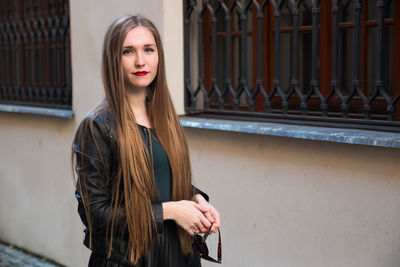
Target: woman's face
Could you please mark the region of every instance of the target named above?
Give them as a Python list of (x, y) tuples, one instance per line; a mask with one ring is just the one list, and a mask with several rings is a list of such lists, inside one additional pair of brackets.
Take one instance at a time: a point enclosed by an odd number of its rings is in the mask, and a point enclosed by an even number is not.
[(154, 79), (157, 73), (158, 65), (158, 52), (155, 39), (151, 31), (143, 26), (138, 26), (131, 29), (127, 34), (123, 43), (122, 62), (124, 73), (125, 84), (127, 90), (133, 90), (137, 91), (146, 89)]

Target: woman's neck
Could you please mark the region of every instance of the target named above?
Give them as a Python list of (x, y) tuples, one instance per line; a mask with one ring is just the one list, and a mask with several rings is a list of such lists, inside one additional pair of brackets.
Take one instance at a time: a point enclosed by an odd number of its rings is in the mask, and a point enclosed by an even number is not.
[(143, 89), (139, 90), (128, 89), (127, 91), (127, 95), (128, 101), (132, 111), (133, 112), (137, 123), (146, 127), (150, 128), (152, 127), (148, 113), (147, 101), (146, 100), (147, 93), (147, 89)]

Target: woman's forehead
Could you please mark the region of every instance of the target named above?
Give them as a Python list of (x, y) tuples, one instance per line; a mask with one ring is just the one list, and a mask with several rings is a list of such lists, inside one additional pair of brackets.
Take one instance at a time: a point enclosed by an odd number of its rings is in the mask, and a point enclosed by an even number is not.
[(140, 46), (145, 46), (156, 45), (156, 42), (152, 32), (147, 28), (142, 26), (137, 26), (133, 28), (127, 33), (127, 34), (124, 41), (123, 46), (133, 46), (131, 47)]

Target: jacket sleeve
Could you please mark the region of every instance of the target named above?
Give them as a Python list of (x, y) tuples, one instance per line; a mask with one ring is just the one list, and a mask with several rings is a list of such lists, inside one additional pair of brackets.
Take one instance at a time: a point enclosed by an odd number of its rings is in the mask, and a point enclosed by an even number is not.
[[(76, 156), (76, 170), (78, 183), (84, 183), (86, 187), (93, 233), (105, 232), (108, 224), (111, 224), (114, 207), (111, 200), (111, 187), (108, 181), (112, 180), (110, 167), (115, 159), (113, 156), (114, 151), (110, 151), (110, 138), (106, 130), (105, 126), (95, 119), (93, 122), (93, 135), (89, 127), (90, 123), (88, 118), (83, 121), (78, 129), (73, 145), (73, 150)], [(158, 232), (163, 232), (163, 212), (161, 203), (154, 203), (152, 206)], [(121, 232), (126, 224), (126, 218), (123, 203), (121, 203), (117, 212), (116, 225), (116, 231)], [(81, 194), (77, 190), (75, 194), (78, 201), (78, 212), (84, 225), (88, 227), (87, 217), (85, 212)]]

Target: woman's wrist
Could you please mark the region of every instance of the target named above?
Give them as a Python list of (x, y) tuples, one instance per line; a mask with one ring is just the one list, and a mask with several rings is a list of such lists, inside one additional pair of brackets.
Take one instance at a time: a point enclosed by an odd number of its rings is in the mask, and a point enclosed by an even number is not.
[(175, 212), (174, 214), (175, 207), (175, 203), (177, 202), (171, 201), (167, 202), (163, 202), (162, 204), (163, 210), (163, 216), (164, 220), (175, 220)]

